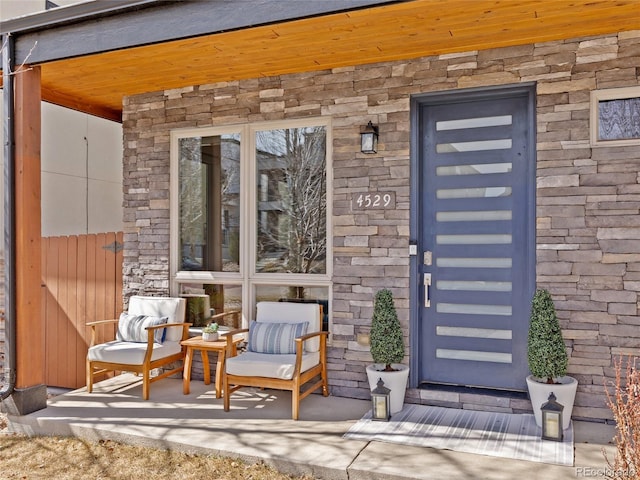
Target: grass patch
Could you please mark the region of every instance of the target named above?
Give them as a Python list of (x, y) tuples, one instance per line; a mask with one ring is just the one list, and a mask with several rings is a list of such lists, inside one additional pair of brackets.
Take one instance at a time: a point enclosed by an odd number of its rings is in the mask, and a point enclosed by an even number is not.
[(237, 459), (207, 455), (197, 455), (174, 451), (128, 445), (107, 440), (91, 442), (72, 437), (30, 437), (6, 433), (6, 424), (0, 415), (0, 436), (0, 477), (4, 479), (16, 479), (27, 480), (38, 479), (117, 480), (139, 479), (152, 480), (191, 479), (232, 480), (311, 480), (312, 477), (295, 477), (281, 473), (262, 463), (247, 463)]

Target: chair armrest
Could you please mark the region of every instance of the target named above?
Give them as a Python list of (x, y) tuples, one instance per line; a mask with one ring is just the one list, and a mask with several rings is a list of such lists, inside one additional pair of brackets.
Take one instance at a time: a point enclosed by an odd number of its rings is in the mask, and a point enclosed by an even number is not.
[(166, 324), (161, 324), (150, 326), (145, 327), (145, 330), (149, 330), (151, 331), (163, 328), (176, 327), (185, 327), (185, 326), (189, 327), (193, 324), (189, 323), (164, 323)]
[(306, 334), (295, 339), (296, 343), (300, 342), (304, 342), (314, 337), (319, 336), (323, 336), (327, 339), (329, 332), (325, 331), (317, 331), (319, 332), (314, 332)]
[(92, 327), (105, 324), (116, 323), (120, 320), (116, 319), (110, 319), (108, 320), (104, 320), (89, 322), (84, 325), (87, 326)]
[(185, 322), (183, 323), (171, 323), (161, 324), (150, 326), (145, 327), (148, 333), (148, 338), (147, 342), (148, 348), (147, 354), (149, 355), (149, 359), (152, 351), (155, 338), (154, 337), (155, 330), (164, 328), (177, 327), (181, 327), (183, 330), (182, 340), (185, 340), (188, 336), (188, 330), (192, 323)]
[(325, 331), (317, 331), (319, 332), (314, 332), (303, 335), (295, 339), (296, 353), (296, 361), (294, 371), (294, 375), (297, 375), (301, 370), (302, 360), (304, 349), (304, 342), (312, 338), (316, 337), (320, 337), (320, 345), (319, 347), (321, 362), (324, 362), (325, 355), (326, 349), (326, 340), (328, 336), (329, 332)]
[[(152, 357), (153, 349), (155, 342), (155, 331), (162, 328), (175, 327), (181, 327), (183, 330), (183, 336), (182, 340), (185, 340), (188, 335), (188, 328), (193, 324), (185, 322), (183, 323), (169, 323), (150, 326), (144, 327), (148, 334), (147, 343), (147, 348), (145, 356), (145, 363), (150, 361)], [(185, 352), (185, 347), (182, 345), (182, 351)]]
[(227, 337), (232, 337), (235, 335), (248, 332), (250, 330), (247, 328), (243, 328), (241, 329), (237, 329), (224, 332), (224, 336)]
[(247, 328), (239, 329), (232, 330), (228, 332), (225, 332), (224, 336), (226, 340), (226, 347), (227, 357), (231, 357), (234, 350), (234, 336), (236, 335), (245, 333), (249, 331), (248, 327)]
[(118, 324), (119, 319), (110, 319), (108, 320), (104, 320), (89, 322), (85, 324), (87, 327), (91, 327), (91, 337), (89, 347), (96, 345), (96, 327), (102, 325)]
[(230, 310), (228, 311), (216, 314), (210, 317), (208, 320), (216, 321), (220, 319), (222, 319), (227, 316), (233, 316), (234, 318), (234, 327), (237, 322), (238, 316), (240, 315), (241, 311), (242, 310)]
[(313, 332), (300, 336), (295, 339), (296, 349), (296, 354), (301, 357), (303, 350), (303, 346), (306, 341), (315, 337), (320, 337), (320, 350), (324, 349), (326, 345), (326, 340), (328, 336), (329, 332), (325, 331), (319, 331), (317, 332)]

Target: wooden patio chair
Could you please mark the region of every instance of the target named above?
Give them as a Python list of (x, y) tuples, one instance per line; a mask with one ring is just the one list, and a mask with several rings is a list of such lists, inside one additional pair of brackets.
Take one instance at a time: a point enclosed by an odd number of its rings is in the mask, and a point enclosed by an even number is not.
[[(141, 374), (143, 378), (143, 399), (148, 401), (150, 384), (174, 374), (182, 372), (184, 365), (174, 366), (151, 378), (151, 370), (184, 360), (186, 348), (180, 345), (181, 340), (187, 339), (190, 323), (184, 323), (186, 302), (184, 298), (134, 296), (130, 298), (128, 312), (123, 312), (119, 319), (92, 322), (87, 324), (91, 329), (91, 344), (88, 351), (86, 363), (87, 390), (90, 394), (93, 390), (94, 376), (111, 371), (126, 371)], [(96, 326), (118, 323), (116, 339), (105, 343), (96, 344)]]
[[(231, 394), (239, 388), (246, 386), (287, 390), (292, 391), (292, 419), (298, 420), (300, 401), (316, 390), (321, 388), (324, 396), (329, 396), (327, 376), (326, 355), (326, 340), (329, 333), (321, 330), (322, 307), (317, 304), (270, 302), (259, 302), (257, 306), (256, 321), (250, 323), (249, 328), (232, 331), (226, 336), (228, 352), (223, 377), (224, 410), (229, 412)], [(233, 336), (237, 334), (247, 332), (247, 351), (237, 356), (231, 356)]]

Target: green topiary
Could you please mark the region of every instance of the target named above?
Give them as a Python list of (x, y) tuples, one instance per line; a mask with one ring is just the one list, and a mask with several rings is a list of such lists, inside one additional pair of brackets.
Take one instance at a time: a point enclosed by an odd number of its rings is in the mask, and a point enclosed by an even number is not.
[(546, 379), (547, 383), (554, 383), (554, 378), (565, 376), (567, 371), (568, 363), (568, 358), (560, 327), (551, 295), (547, 290), (542, 289), (536, 291), (532, 300), (530, 322), (528, 334), (528, 363), (532, 376), (542, 379)]
[(404, 342), (401, 328), (393, 300), (392, 292), (386, 288), (376, 293), (370, 335), (370, 349), (374, 362), (385, 365), (385, 371), (390, 371), (394, 370), (391, 366), (392, 363), (400, 363), (404, 357)]

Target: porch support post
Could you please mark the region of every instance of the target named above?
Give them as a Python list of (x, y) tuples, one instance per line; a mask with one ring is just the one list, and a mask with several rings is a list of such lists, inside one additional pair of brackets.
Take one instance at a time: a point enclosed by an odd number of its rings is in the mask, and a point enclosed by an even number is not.
[(42, 314), (41, 261), (41, 76), (40, 67), (31, 67), (15, 73), (15, 169), (15, 215), (16, 329), (16, 382), (14, 392), (10, 398), (10, 412), (19, 415), (24, 415), (46, 407), (45, 350), (45, 322)]

